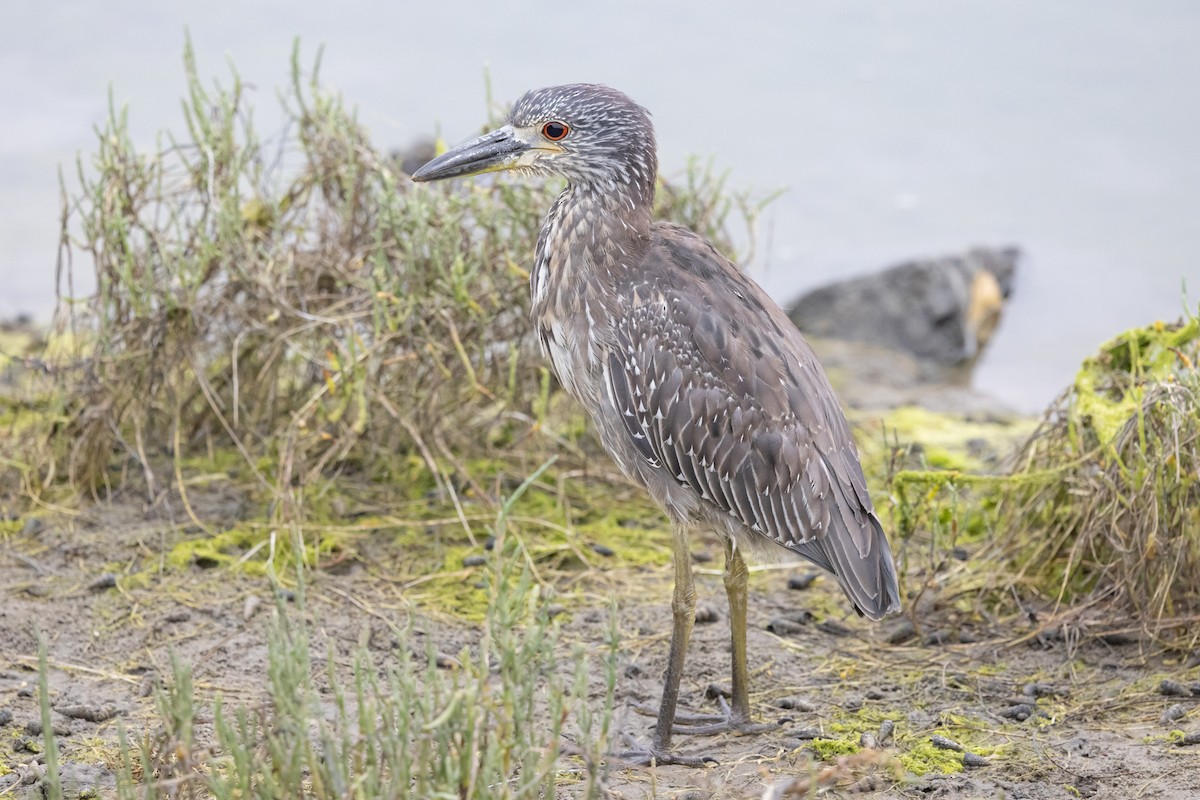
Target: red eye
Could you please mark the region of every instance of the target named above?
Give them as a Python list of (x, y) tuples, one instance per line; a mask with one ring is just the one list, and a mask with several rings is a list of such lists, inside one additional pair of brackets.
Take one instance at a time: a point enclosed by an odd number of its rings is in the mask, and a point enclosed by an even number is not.
[(557, 121), (552, 121), (545, 124), (542, 129), (542, 135), (547, 139), (551, 141), (558, 141), (564, 139), (570, 132), (570, 127), (565, 123)]

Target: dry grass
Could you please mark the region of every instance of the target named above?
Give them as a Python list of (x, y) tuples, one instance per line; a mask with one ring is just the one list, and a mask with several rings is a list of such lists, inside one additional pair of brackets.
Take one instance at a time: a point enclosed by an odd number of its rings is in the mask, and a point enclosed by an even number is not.
[(1056, 401), (1020, 456), (1020, 466), (1003, 486), (1004, 497), (991, 555), (1011, 577), (1003, 587), (1035, 608), (1073, 609), (1068, 620), (1055, 615), (1056, 624), (1082, 626), (1096, 632), (1142, 634), (1190, 649), (1200, 635), (1200, 371), (1200, 320), (1194, 317), (1175, 325), (1156, 325), (1127, 332), (1107, 343), (1081, 369), (1074, 385)]
[[(126, 112), (115, 108), (99, 135), (94, 159), (79, 168), (79, 189), (65, 201), (60, 271), (62, 310), (45, 362), (53, 422), (28, 444), (26, 481), (34, 492), (58, 482), (102, 496), (128, 486), (142, 486), (152, 501), (182, 486), (180, 459), (237, 448), (255, 481), (288, 513), (290, 487), (339, 472), (392, 480), (410, 471), (404, 459), (419, 457), (445, 490), (473, 482), (461, 455), (524, 447), (535, 464), (559, 428), (579, 425), (575, 420), (544, 425), (556, 387), (529, 337), (527, 273), (540, 223), (555, 189), (508, 180), (417, 188), (390, 158), (375, 148), (351, 111), (293, 59), (284, 136), (264, 141), (252, 126), (244, 84), (205, 86), (187, 49), (186, 136), (163, 135), (158, 153), (138, 153), (128, 131)], [(680, 186), (663, 186), (659, 213), (727, 243), (726, 218), (737, 202), (707, 166), (695, 163)], [(94, 270), (95, 296), (69, 300), (79, 260)]]

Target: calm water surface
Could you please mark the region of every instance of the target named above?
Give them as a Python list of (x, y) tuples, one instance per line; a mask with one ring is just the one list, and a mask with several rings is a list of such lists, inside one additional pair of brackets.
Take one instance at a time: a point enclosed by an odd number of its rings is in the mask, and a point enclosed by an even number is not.
[(110, 86), (118, 104), (128, 104), (136, 137), (150, 146), (157, 129), (179, 128), (184, 26), (190, 29), (203, 75), (226, 78), (226, 56), (256, 89), (256, 118), (267, 131), (277, 119), (275, 88), (285, 83), (292, 38), (300, 35), (308, 56), (324, 43), (324, 83), (341, 91), (382, 146), (403, 146), (437, 127), (451, 143), (473, 135), (484, 116), (484, 66), (498, 99), (513, 99), (528, 87), (579, 80), (609, 82), (654, 111), (665, 173), (680, 172), (689, 154), (711, 156), (730, 172), (731, 186), (788, 190), (764, 215), (753, 272), (781, 302), (811, 286), (914, 256), (957, 251), (974, 244), (1018, 244), (1028, 253), (1011, 309), (975, 383), (1021, 409), (1038, 409), (1069, 381), (1076, 363), (1108, 335), (1131, 325), (1179, 316), (1185, 278), (1194, 305), (1200, 286), (1200, 2), (1100, 0), (910, 0), (906, 2), (792, 2), (765, 10), (732, 12), (722, 3), (490, 4), (465, 13), (463, 4), (362, 2), (163, 3), (150, 0), (14, 2), (0, 11), (0, 318), (25, 310), (44, 318), (52, 310), (59, 169), (92, 147), (92, 127), (103, 120)]

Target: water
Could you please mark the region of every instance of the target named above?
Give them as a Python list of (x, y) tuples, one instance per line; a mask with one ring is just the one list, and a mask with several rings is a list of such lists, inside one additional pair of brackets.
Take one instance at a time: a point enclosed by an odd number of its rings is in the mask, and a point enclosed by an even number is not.
[(129, 104), (135, 136), (149, 146), (157, 129), (181, 126), (183, 28), (190, 28), (202, 75), (224, 78), (227, 55), (256, 90), (256, 119), (269, 129), (294, 36), (300, 36), (308, 57), (324, 42), (324, 83), (343, 92), (382, 147), (406, 145), (437, 126), (451, 143), (473, 135), (482, 120), (485, 64), (497, 98), (513, 99), (528, 87), (579, 80), (605, 82), (623, 89), (654, 112), (665, 173), (679, 173), (689, 153), (714, 157), (736, 187), (789, 188), (763, 218), (753, 273), (781, 302), (823, 282), (916, 256), (958, 251), (972, 244), (1018, 244), (1028, 255), (1003, 326), (976, 374), (976, 386), (1022, 409), (1037, 410), (1071, 379), (1075, 365), (1103, 339), (1125, 327), (1180, 315), (1184, 278), (1193, 303), (1200, 294), (1200, 53), (1200, 6), (1190, 0), (1130, 3), (1119, 0), (909, 0), (904, 4), (839, 0), (782, 4), (770, 11), (734, 12), (716, 2), (583, 4), (493, 4), (467, 14), (456, 4), (275, 2), (174, 4), (142, 0), (61, 0), (55, 3), (8, 3), (0, 21), (0, 274), (0, 318), (24, 311), (46, 318), (53, 307), (60, 163), (72, 174), (76, 153), (89, 151), (111, 87), (117, 104)]

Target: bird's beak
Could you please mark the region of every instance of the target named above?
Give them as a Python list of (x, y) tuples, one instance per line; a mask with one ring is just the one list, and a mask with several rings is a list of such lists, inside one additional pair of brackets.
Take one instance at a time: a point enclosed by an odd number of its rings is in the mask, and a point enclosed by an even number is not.
[(420, 182), (438, 180), (512, 169), (523, 164), (523, 156), (531, 155), (532, 146), (519, 138), (511, 126), (505, 126), (461, 145), (433, 159), (412, 174), (412, 180)]

